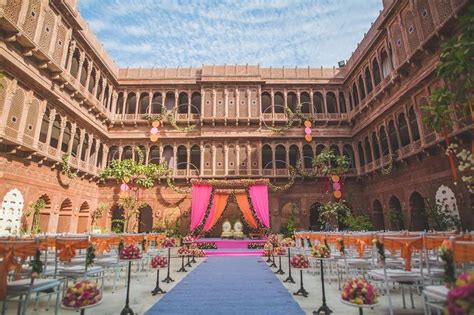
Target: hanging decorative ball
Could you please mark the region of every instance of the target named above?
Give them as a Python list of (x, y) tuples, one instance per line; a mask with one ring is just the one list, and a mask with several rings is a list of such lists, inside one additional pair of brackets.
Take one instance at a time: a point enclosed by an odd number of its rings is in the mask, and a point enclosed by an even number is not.
[(334, 196), (336, 199), (340, 199), (342, 196), (342, 192), (339, 190), (334, 192)]
[(304, 126), (307, 128), (311, 128), (312, 126), (312, 125), (311, 121), (307, 120), (304, 122)]
[(151, 128), (150, 133), (153, 135), (157, 135), (159, 131), (158, 130), (156, 127), (152, 127), (154, 128)]
[(161, 127), (159, 126), (161, 125), (160, 121), (153, 121), (152, 123), (152, 127), (155, 128)]
[(130, 179), (129, 177), (125, 176), (123, 179), (124, 183), (129, 183)]
[(337, 175), (332, 175), (331, 179), (333, 183), (338, 183), (340, 181), (340, 177)]
[(123, 192), (128, 191), (130, 189), (128, 185), (124, 183), (122, 185), (121, 183), (120, 190)]
[(305, 129), (305, 134), (307, 135), (311, 135), (312, 131), (312, 129), (308, 127), (306, 128)]
[(305, 135), (305, 139), (307, 142), (311, 142), (312, 140), (312, 136), (308, 134)]
[(339, 191), (341, 188), (341, 184), (338, 182), (334, 183), (333, 182), (333, 187), (335, 191)]
[(158, 137), (159, 139), (158, 135), (150, 135), (150, 141), (154, 142), (158, 141)]

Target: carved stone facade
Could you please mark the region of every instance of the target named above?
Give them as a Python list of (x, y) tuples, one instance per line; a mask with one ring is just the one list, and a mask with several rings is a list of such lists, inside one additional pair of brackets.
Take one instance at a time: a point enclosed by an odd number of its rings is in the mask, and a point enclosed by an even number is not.
[[(0, 91), (1, 197), (12, 189), (18, 189), (23, 195), (25, 205), (42, 197), (48, 203), (40, 215), (42, 229), (54, 232), (82, 232), (90, 229), (90, 214), (99, 202), (107, 202), (112, 209), (101, 223), (109, 228), (114, 214), (119, 215), (117, 206), (118, 190), (115, 183), (98, 184), (99, 171), (113, 159), (136, 159), (133, 147), (140, 146), (145, 153), (145, 163), (168, 162), (179, 185), (187, 185), (190, 178), (269, 178), (277, 184), (286, 184), (291, 166), (301, 159), (303, 168), (310, 168), (312, 157), (328, 146), (351, 159), (351, 166), (343, 185), (343, 196), (357, 212), (370, 214), (376, 228), (395, 229), (399, 228), (420, 229), (427, 227), (422, 200), (429, 197), (434, 205), (440, 185), (449, 188), (464, 226), (472, 229), (472, 199), (463, 185), (453, 186), (441, 136), (423, 126), (421, 107), (426, 104), (432, 89), (445, 84), (437, 79), (434, 73), (444, 35), (456, 33), (459, 16), (467, 6), (467, 1), (457, 0), (430, 1), (422, 0), (385, 1), (383, 10), (343, 68), (264, 68), (253, 65), (204, 65), (200, 68), (156, 69), (117, 69), (77, 11), (73, 0), (7, 0), (0, 7), (0, 70), (5, 74)], [(299, 179), (287, 192), (270, 194), (272, 226), (275, 231), (287, 222), (290, 202), (296, 203), (300, 209), (296, 219), (297, 229), (317, 225), (318, 204), (331, 199), (326, 178), (320, 176), (315, 179)], [(143, 216), (149, 230), (153, 223), (174, 212), (182, 216), (182, 227), (187, 225), (190, 197), (175, 193), (162, 181), (159, 187), (146, 191), (142, 198), (149, 206)], [(172, 113), (179, 126), (196, 126), (192, 131), (179, 130), (166, 123), (159, 131), (159, 141), (153, 144), (149, 139), (150, 126), (145, 115)], [(450, 136), (462, 144), (470, 143), (470, 118), (457, 114)], [(282, 128), (288, 122), (290, 110), (313, 122), (313, 141), (306, 143), (300, 119), (284, 132), (275, 132), (271, 128)], [(71, 154), (70, 165), (79, 175), (70, 180), (60, 172), (63, 154)], [(390, 221), (393, 212), (404, 218), (398, 225)], [(381, 173), (387, 168), (393, 168), (389, 176)]]

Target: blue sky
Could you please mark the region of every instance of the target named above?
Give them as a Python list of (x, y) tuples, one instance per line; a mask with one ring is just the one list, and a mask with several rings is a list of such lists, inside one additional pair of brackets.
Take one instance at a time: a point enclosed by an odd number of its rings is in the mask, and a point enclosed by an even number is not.
[(79, 10), (119, 67), (199, 67), (203, 64), (259, 64), (266, 67), (296, 66), (331, 67), (341, 60), (348, 59), (382, 8), (382, 0), (205, 0), (79, 0)]

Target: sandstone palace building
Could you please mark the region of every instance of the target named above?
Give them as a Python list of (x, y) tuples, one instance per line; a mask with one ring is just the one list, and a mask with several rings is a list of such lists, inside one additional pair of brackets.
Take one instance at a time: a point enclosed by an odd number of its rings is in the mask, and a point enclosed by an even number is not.
[[(0, 197), (2, 204), (0, 219), (0, 233), (18, 231), (22, 215), (30, 203), (42, 198), (46, 204), (39, 214), (42, 231), (57, 232), (84, 232), (89, 229), (92, 212), (100, 202), (109, 205), (101, 224), (110, 229), (112, 219), (121, 216), (117, 203), (120, 186), (115, 182), (99, 182), (99, 171), (114, 159), (137, 159), (137, 146), (143, 150), (146, 164), (166, 161), (173, 172), (174, 185), (189, 188), (191, 178), (220, 179), (267, 178), (276, 185), (285, 185), (291, 176), (289, 169), (300, 161), (303, 169), (311, 168), (311, 158), (327, 146), (351, 159), (350, 171), (343, 178), (343, 197), (355, 212), (369, 214), (376, 229), (399, 229), (424, 230), (427, 226), (425, 198), (433, 204), (444, 202), (459, 215), (464, 228), (474, 228), (473, 200), (465, 186), (453, 184), (443, 136), (426, 127), (422, 122), (423, 106), (427, 104), (432, 90), (447, 83), (437, 78), (435, 71), (442, 43), (458, 31), (460, 17), (467, 8), (468, 0), (384, 0), (382, 10), (345, 65), (339, 68), (263, 67), (256, 65), (203, 65), (199, 68), (117, 68), (75, 7), (78, 0), (0, 0), (0, 70), (3, 74), (0, 92)], [(276, 231), (287, 222), (292, 202), (297, 205), (296, 226), (300, 230), (317, 226), (319, 205), (333, 197), (323, 176), (307, 178), (297, 175), (294, 183), (287, 191), (270, 193), (271, 228)], [(162, 218), (177, 218), (185, 229), (189, 224), (190, 195), (176, 193), (163, 178), (158, 185), (143, 192), (140, 231), (150, 231)], [(471, 146), (471, 119), (454, 113), (450, 137), (462, 145)], [(163, 112), (173, 113), (177, 128), (167, 123), (159, 127), (158, 142), (150, 141), (150, 121), (144, 118)], [(288, 124), (288, 110), (294, 112), (298, 109), (306, 119), (312, 121), (312, 141), (305, 141), (301, 118), (283, 133), (275, 130)], [(78, 176), (70, 179), (62, 172), (63, 156), (70, 153), (69, 166)], [(390, 220), (395, 214), (402, 218), (398, 223)], [(25, 219), (31, 224), (31, 216)]]

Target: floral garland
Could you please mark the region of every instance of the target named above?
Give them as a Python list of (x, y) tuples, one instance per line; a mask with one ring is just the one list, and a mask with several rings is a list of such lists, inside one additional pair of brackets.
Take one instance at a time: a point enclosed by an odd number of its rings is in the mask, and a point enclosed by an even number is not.
[(93, 264), (96, 257), (95, 252), (95, 248), (93, 246), (89, 246), (87, 249), (86, 255), (86, 259), (85, 261), (86, 265), (86, 269)]
[(38, 248), (35, 253), (34, 257), (29, 264), (32, 269), (31, 278), (37, 278), (43, 272), (43, 268), (44, 264), (42, 260), (41, 259), (41, 252)]
[(381, 171), (383, 175), (389, 175), (392, 171), (393, 170), (394, 154), (389, 154), (389, 165), (388, 163), (387, 167), (381, 166)]
[[(472, 175), (474, 170), (474, 157), (471, 152), (465, 149), (460, 150), (459, 145), (455, 143), (451, 143), (448, 147), (446, 151), (446, 156), (452, 154), (456, 156), (459, 162), (458, 169), (461, 172), (465, 172), (470, 175), (461, 176), (461, 180), (466, 184), (468, 189), (470, 193), (474, 193), (474, 176)], [(456, 181), (454, 184), (457, 185)]]
[(166, 181), (169, 188), (180, 194), (187, 194), (191, 193), (191, 188), (178, 188), (174, 183), (174, 181), (171, 175), (171, 171), (169, 171), (166, 177)]
[(197, 127), (198, 124), (197, 123), (194, 125), (189, 125), (186, 127), (181, 127), (177, 125), (176, 116), (178, 107), (174, 107), (170, 114), (168, 114), (167, 119), (168, 123), (169, 122), (172, 127), (181, 132), (185, 132), (185, 133), (189, 132), (193, 130)]
[(285, 110), (288, 116), (288, 119), (286, 123), (285, 122), (285, 126), (280, 128), (272, 127), (267, 126), (267, 128), (277, 133), (282, 133), (290, 129), (293, 125), (294, 119), (295, 117), (299, 117), (301, 113), (300, 114), (301, 105), (298, 105), (296, 111), (296, 113), (293, 113), (290, 108), (286, 107)]
[(318, 174), (317, 169), (313, 168), (312, 169), (311, 171), (305, 171), (303, 168), (302, 162), (300, 158), (296, 163), (295, 168), (298, 174), (302, 176), (303, 177), (316, 177)]
[(444, 263), (444, 280), (448, 287), (451, 287), (455, 282), (456, 281), (454, 264), (453, 252), (449, 241), (444, 241), (440, 247), (440, 257), (441, 259)]
[(198, 250), (199, 249), (217, 249), (217, 246), (215, 242), (199, 242), (201, 243), (197, 243)]
[(273, 185), (270, 181), (268, 184), (268, 186), (272, 192), (283, 192), (287, 190), (291, 187), (292, 187), (295, 181), (296, 176), (297, 172), (295, 168), (291, 167), (290, 168), (290, 175), (288, 183), (282, 186)]
[(250, 244), (249, 242), (247, 248), (250, 249), (264, 249), (265, 243), (263, 243), (251, 242)]
[(216, 180), (212, 179), (208, 180), (202, 179), (191, 179), (191, 183), (194, 185), (209, 185), (215, 188), (244, 188), (253, 185), (267, 185), (269, 181), (268, 179), (256, 179), (258, 180), (251, 179), (247, 179), (225, 180)]
[(379, 239), (374, 238), (372, 241), (375, 246), (376, 246), (378, 254), (378, 259), (379, 257), (380, 262), (385, 263), (385, 259), (386, 259), (384, 247), (383, 243), (378, 240)]
[(70, 160), (70, 156), (72, 156), (68, 153), (62, 155), (62, 171), (68, 178), (73, 179), (77, 177), (77, 173), (73, 173), (71, 170), (69, 162)]

